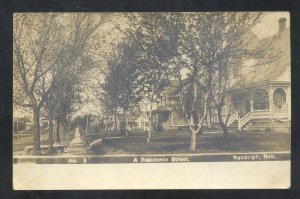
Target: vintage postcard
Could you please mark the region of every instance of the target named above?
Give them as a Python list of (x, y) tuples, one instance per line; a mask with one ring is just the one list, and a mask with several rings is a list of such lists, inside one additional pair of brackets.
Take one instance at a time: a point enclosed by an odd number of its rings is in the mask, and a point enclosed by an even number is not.
[(132, 13), (14, 13), (13, 18), (13, 184), (14, 190), (109, 189), (253, 189), (290, 188), (291, 122), (291, 72), (290, 17), (289, 12), (181, 12)]

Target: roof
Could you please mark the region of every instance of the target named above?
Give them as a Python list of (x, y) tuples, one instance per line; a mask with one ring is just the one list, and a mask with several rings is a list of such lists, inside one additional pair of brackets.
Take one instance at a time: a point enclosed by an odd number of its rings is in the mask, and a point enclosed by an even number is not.
[(259, 84), (269, 82), (279, 81), (283, 81), (290, 82), (290, 69), (291, 65), (290, 44), (290, 28), (286, 28), (286, 29), (274, 36), (268, 37), (260, 40), (260, 42), (256, 45), (263, 45), (266, 43), (270, 43), (271, 48), (269, 53), (272, 55), (277, 56), (272, 63), (264, 64), (266, 65), (255, 66), (245, 71), (241, 74), (241, 78), (232, 86), (235, 87), (242, 87), (255, 84)]

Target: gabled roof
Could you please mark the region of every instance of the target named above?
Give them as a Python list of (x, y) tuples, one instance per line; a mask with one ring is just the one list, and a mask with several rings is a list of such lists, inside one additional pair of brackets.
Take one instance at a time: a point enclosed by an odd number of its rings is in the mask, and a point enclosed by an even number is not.
[(255, 66), (242, 74), (240, 79), (232, 87), (242, 87), (247, 86), (253, 84), (259, 84), (269, 82), (279, 81), (283, 81), (290, 82), (290, 69), (291, 65), (290, 44), (290, 28), (286, 28), (286, 29), (274, 36), (268, 37), (264, 39), (261, 39), (258, 45), (266, 45), (266, 43), (271, 43), (272, 52), (269, 52), (276, 57), (272, 63), (264, 64), (266, 65)]

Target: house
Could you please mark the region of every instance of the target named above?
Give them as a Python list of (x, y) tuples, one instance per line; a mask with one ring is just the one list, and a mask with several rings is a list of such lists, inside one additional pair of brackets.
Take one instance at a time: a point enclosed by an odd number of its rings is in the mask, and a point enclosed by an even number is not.
[(18, 135), (19, 133), (23, 133), (22, 134), (32, 126), (29, 119), (26, 117), (14, 117), (13, 120), (13, 135)]
[[(275, 62), (254, 68), (243, 73), (239, 79), (232, 82), (231, 93), (232, 91), (231, 100), (235, 102), (235, 112), (229, 119), (228, 127), (236, 125), (239, 130), (254, 130), (288, 132), (290, 132), (291, 112), (291, 73), (290, 32), (290, 28), (286, 28), (286, 18), (279, 18), (279, 32), (274, 36), (268, 37), (263, 39), (255, 38), (258, 42), (254, 42), (260, 45), (268, 42), (272, 42), (273, 52), (276, 56)], [(228, 112), (225, 105), (223, 113)]]
[[(162, 97), (156, 102), (155, 107), (152, 112), (153, 118), (153, 125), (154, 129), (159, 131), (164, 130), (173, 130), (186, 129), (187, 125), (181, 110), (181, 105), (180, 98), (178, 90), (179, 90), (179, 80), (173, 79), (169, 81), (168, 86), (164, 89), (162, 93)], [(209, 104), (208, 106), (207, 115), (204, 126), (209, 127), (213, 127), (217, 122), (217, 116), (214, 108)], [(188, 83), (189, 79), (185, 79), (181, 81), (183, 85)]]
[[(180, 113), (180, 107), (177, 105), (180, 100), (178, 92), (179, 86), (179, 81), (174, 79), (171, 80), (169, 80), (168, 86), (165, 87), (161, 94), (161, 97), (155, 101), (152, 105), (152, 110), (153, 126), (154, 130), (160, 131), (165, 130), (175, 130), (186, 127), (185, 121)], [(143, 126), (144, 130), (148, 130), (149, 126), (150, 104), (148, 101), (144, 101), (141, 105), (142, 115), (144, 117), (140, 117), (141, 125)]]
[[(14, 106), (13, 113), (13, 131), (14, 135), (17, 135), (21, 133), (22, 135), (27, 134), (33, 134), (34, 124), (33, 118), (33, 114), (31, 110), (29, 109), (24, 108), (16, 106)], [(40, 114), (40, 127), (41, 133), (47, 133), (47, 131), (49, 128), (49, 121), (48, 121), (46, 113), (42, 112)]]
[(141, 111), (135, 110), (131, 112), (132, 113), (128, 115), (128, 122), (129, 128), (130, 130), (139, 129), (144, 129), (146, 124), (145, 123), (145, 119), (146, 117)]

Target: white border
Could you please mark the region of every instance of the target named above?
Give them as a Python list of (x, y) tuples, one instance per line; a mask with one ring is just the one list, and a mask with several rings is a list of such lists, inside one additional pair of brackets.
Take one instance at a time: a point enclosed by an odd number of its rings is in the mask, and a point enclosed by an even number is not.
[(13, 188), (16, 190), (105, 190), (151, 189), (272, 189), (285, 189), (290, 187), (290, 161), (261, 161), (257, 162), (214, 162), (188, 163), (180, 164), (176, 163), (134, 164), (90, 164), (80, 165), (76, 164), (72, 165), (45, 165), (28, 163), (16, 164), (13, 165)]

